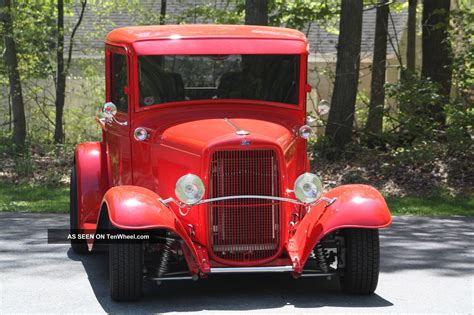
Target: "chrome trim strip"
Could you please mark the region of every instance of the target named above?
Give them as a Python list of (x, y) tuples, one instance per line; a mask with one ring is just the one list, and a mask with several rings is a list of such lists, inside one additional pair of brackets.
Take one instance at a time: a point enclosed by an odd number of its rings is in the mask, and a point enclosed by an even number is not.
[(193, 206), (213, 202), (226, 200), (243, 199), (256, 199), (273, 200), (293, 203), (294, 204), (308, 206), (314, 206), (318, 204), (322, 201), (327, 201), (326, 207), (334, 203), (337, 199), (336, 197), (334, 198), (321, 197), (321, 198), (312, 203), (307, 204), (302, 202), (295, 199), (286, 198), (273, 196), (249, 195), (238, 195), (236, 196), (228, 196), (206, 199), (205, 199), (193, 204), (185, 204), (177, 200), (172, 197), (165, 199), (159, 199), (160, 202), (165, 205), (168, 206), (169, 203), (173, 203), (181, 208), (190, 208)]
[(242, 129), (239, 127), (234, 123), (227, 118), (224, 118), (225, 121), (236, 130), (236, 134), (239, 135), (248, 135), (251, 133), (247, 131)]
[(301, 277), (328, 277), (337, 276), (337, 273), (308, 273), (304, 273), (299, 276)]
[(293, 267), (291, 266), (270, 266), (268, 267), (235, 267), (223, 268), (219, 267), (213, 268), (210, 269), (210, 273), (256, 273), (279, 272), (290, 272), (294, 271)]
[(193, 204), (196, 205), (203, 204), (212, 202), (228, 200), (239, 199), (259, 199), (272, 200), (288, 202), (301, 205), (305, 204), (297, 200), (292, 199), (273, 196), (250, 195), (239, 195), (237, 196), (228, 196), (213, 198), (202, 200), (197, 203)]

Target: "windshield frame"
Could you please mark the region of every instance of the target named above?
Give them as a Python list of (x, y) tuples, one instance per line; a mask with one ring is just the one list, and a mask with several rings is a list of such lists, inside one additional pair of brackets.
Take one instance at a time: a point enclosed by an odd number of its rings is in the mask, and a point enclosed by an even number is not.
[[(133, 60), (131, 63), (134, 91), (133, 97), (134, 111), (139, 112), (179, 106), (196, 106), (204, 104), (234, 104), (251, 106), (252, 105), (265, 105), (275, 107), (282, 107), (296, 110), (300, 110), (304, 108), (306, 104), (306, 89), (307, 83), (306, 79), (307, 63), (307, 54), (293, 54), (299, 56), (299, 74), (298, 95), (298, 100), (297, 104), (273, 102), (260, 100), (238, 99), (212, 99), (192, 100), (188, 100), (155, 104), (146, 106), (140, 106), (139, 73), (138, 57), (143, 56), (148, 56), (145, 54), (141, 55), (134, 55)], [(194, 54), (178, 53), (173, 55), (177, 55), (185, 56), (194, 55), (198, 56), (203, 54)], [(260, 53), (260, 55), (267, 55), (271, 54), (280, 55), (288, 55), (281, 53)], [(259, 53), (253, 53), (248, 55), (259, 55)], [(242, 53), (239, 55), (247, 55)]]

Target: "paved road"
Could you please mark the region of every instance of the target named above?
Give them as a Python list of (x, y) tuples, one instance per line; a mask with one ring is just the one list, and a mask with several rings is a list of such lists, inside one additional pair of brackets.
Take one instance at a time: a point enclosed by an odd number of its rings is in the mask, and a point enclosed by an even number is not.
[(65, 245), (46, 245), (46, 228), (67, 227), (67, 215), (0, 213), (0, 313), (37, 312), (140, 313), (205, 312), (218, 313), (225, 311), (237, 312), (246, 311), (262, 314), (304, 314), (336, 312), (341, 313), (421, 312), (426, 313), (473, 313), (474, 222), (474, 218), (445, 218), (395, 217), (393, 226), (381, 233), (381, 271), (378, 289), (372, 297), (353, 297), (340, 293), (337, 281), (333, 280), (307, 278), (294, 280), (285, 275), (233, 276), (221, 276), (198, 282), (166, 283), (159, 287), (153, 284), (146, 285), (144, 299), (138, 303), (113, 303), (108, 296), (108, 276), (107, 255), (77, 256)]

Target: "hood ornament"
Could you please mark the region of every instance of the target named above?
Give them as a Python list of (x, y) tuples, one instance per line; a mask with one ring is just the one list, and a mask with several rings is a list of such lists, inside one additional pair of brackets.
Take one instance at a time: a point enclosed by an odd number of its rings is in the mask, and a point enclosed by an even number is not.
[(248, 135), (251, 133), (245, 130), (239, 130), (235, 132), (237, 133), (235, 134), (240, 135)]
[(251, 132), (242, 129), (239, 127), (234, 123), (227, 118), (224, 118), (225, 121), (236, 130), (236, 134), (239, 135), (243, 136), (251, 134), (249, 133)]

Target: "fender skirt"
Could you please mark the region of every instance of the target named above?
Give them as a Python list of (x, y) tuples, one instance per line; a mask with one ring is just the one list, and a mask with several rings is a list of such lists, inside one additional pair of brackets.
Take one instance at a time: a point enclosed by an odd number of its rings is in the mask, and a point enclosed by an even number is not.
[[(103, 199), (103, 204), (107, 205), (109, 219), (112, 225), (120, 229), (131, 230), (164, 229), (174, 232), (183, 240), (186, 245), (184, 249), (187, 262), (191, 272), (196, 273), (200, 270), (205, 273), (211, 272), (207, 257), (203, 257), (205, 251), (199, 245), (195, 246), (183, 225), (177, 217), (173, 210), (169, 208), (159, 201), (160, 196), (148, 189), (137, 186), (118, 186), (112, 188), (107, 191)], [(189, 254), (194, 258), (194, 262), (190, 259)]]
[(287, 250), (292, 262), (295, 273), (301, 273), (306, 262), (312, 250), (324, 236), (335, 230), (345, 228), (366, 228), (373, 229), (384, 228), (391, 224), (391, 215), (387, 205), (383, 197), (375, 188), (365, 185), (343, 185), (331, 190), (323, 196), (327, 198), (338, 198), (335, 202), (327, 206), (327, 202), (322, 202), (309, 208), (307, 213), (301, 221), (296, 224), (287, 245)]

